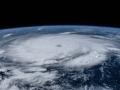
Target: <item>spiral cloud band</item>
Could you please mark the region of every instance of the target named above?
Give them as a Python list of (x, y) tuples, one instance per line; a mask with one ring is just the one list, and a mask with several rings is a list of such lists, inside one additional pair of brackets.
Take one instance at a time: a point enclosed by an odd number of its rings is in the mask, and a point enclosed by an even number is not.
[[(77, 67), (84, 66), (89, 66), (97, 64), (103, 61), (104, 60), (106, 60), (106, 53), (115, 46), (112, 43), (104, 40), (96, 39), (87, 36), (73, 35), (44, 35), (46, 36), (35, 37), (20, 41), (18, 40), (16, 40), (10, 44), (6, 50), (7, 50), (7, 53), (5, 53), (6, 56), (12, 58), (13, 61), (24, 62), (34, 62), (35, 64), (42, 65), (47, 64), (62, 63), (66, 66), (70, 67), (79, 66)], [(59, 60), (59, 59), (63, 59), (64, 60)]]

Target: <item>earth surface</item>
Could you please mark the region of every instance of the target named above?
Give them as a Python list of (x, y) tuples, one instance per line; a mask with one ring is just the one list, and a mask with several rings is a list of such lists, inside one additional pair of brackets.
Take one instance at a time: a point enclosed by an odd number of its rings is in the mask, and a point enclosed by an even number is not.
[(103, 27), (91, 26), (77, 26), (67, 25), (62, 26), (41, 26), (27, 27), (15, 28), (0, 30), (0, 90), (120, 90), (120, 29), (118, 28)]

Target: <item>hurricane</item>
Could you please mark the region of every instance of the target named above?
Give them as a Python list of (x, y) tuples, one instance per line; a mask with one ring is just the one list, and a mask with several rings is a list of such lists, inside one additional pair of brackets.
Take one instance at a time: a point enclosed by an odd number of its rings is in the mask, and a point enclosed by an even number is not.
[(112, 28), (95, 27), (79, 26), (69, 27), (71, 26), (50, 26), (46, 27), (44, 26), (42, 27), (33, 27), (19, 28), (4, 30), (0, 30), (0, 64), (0, 90), (119, 90), (120, 86), (120, 68), (119, 70), (120, 64), (120, 56), (119, 35), (120, 31), (115, 29), (116, 30), (111, 31)]

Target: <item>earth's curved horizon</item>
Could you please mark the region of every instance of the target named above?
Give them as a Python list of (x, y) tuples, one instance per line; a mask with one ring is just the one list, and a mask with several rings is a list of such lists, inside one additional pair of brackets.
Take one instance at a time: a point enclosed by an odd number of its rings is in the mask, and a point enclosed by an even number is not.
[(120, 28), (104, 27), (99, 26), (67, 25), (56, 25), (54, 26), (40, 26), (13, 28), (0, 30), (0, 90), (119, 90), (120, 86)]

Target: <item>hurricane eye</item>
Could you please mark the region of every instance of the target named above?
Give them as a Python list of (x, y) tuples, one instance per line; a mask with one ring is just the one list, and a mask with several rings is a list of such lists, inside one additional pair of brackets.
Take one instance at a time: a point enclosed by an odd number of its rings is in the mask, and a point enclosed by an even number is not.
[(62, 47), (62, 45), (58, 44), (57, 43), (56, 47)]

